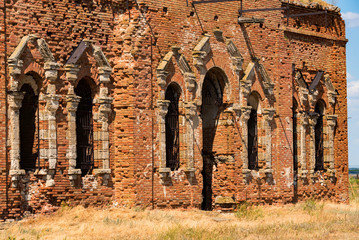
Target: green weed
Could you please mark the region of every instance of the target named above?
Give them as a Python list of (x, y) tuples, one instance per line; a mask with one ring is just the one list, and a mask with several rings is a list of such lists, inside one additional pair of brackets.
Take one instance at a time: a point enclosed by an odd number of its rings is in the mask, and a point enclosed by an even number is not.
[(238, 218), (250, 220), (255, 220), (264, 216), (263, 211), (260, 207), (254, 206), (251, 204), (247, 202), (243, 202), (237, 206), (237, 208), (235, 212), (235, 216)]

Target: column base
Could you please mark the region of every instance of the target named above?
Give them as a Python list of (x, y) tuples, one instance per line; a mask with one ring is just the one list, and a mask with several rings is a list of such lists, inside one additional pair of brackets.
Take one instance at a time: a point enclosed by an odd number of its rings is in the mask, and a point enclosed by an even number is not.
[(99, 176), (102, 177), (102, 185), (107, 186), (109, 182), (111, 171), (111, 169), (94, 169), (93, 172), (95, 176)]
[(21, 169), (17, 170), (10, 170), (11, 182), (11, 186), (15, 188), (18, 186), (19, 181), (21, 178), (21, 176), (25, 175), (25, 170)]

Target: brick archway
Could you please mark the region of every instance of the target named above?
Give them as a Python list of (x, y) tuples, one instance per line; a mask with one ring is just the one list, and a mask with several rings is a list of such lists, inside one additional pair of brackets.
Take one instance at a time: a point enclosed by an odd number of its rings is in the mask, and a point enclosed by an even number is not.
[(202, 135), (203, 143), (202, 150), (203, 168), (202, 172), (203, 178), (203, 187), (202, 192), (203, 198), (202, 207), (201, 205), (202, 210), (212, 210), (212, 195), (213, 167), (215, 154), (213, 151), (213, 145), (216, 133), (219, 116), (221, 109), (223, 105), (223, 91), (225, 87), (225, 82), (226, 76), (217, 68), (212, 68), (207, 72), (203, 82), (202, 89), (202, 106), (201, 110), (202, 124)]

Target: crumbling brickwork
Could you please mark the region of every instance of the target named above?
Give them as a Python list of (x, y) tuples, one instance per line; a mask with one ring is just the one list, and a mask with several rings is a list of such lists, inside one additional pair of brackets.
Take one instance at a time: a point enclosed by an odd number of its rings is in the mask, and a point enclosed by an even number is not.
[[(296, 1), (268, 0), (243, 0), (243, 9), (282, 8), (274, 11), (246, 12), (239, 17), (240, 1), (198, 3), (190, 1), (102, 1), (42, 1), (32, 0), (5, 1), (1, 0), (0, 51), (1, 62), (0, 122), (0, 207), (3, 218), (17, 218), (26, 212), (46, 212), (55, 210), (63, 203), (101, 206), (111, 204), (128, 206), (181, 207), (201, 208), (206, 210), (231, 208), (237, 203), (248, 201), (261, 204), (288, 203), (314, 198), (343, 202), (348, 202), (348, 173), (345, 28), (339, 9), (312, 3), (308, 5)], [(34, 140), (32, 151), (35, 167), (23, 169), (21, 163), (27, 159), (20, 154), (22, 150), (20, 127), (24, 120), (20, 111), (24, 97), (22, 86), (33, 90), (36, 100), (34, 116)], [(178, 96), (178, 121), (171, 128), (176, 134), (174, 138), (168, 138), (167, 116), (170, 102), (165, 90), (171, 85)], [(178, 167), (169, 166), (166, 151), (178, 151)], [(82, 105), (78, 85), (86, 87), (87, 108)], [(322, 135), (318, 135), (318, 120), (323, 123)], [(89, 115), (79, 115), (79, 109), (89, 109)], [(321, 114), (315, 113), (319, 102), (323, 105)], [(326, 14), (297, 15), (310, 12)], [(321, 161), (323, 168), (316, 167)]]

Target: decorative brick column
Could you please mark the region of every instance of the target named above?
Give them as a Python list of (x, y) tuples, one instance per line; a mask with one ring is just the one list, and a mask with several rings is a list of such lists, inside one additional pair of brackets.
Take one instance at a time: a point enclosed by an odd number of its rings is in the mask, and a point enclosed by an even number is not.
[(194, 177), (195, 170), (194, 165), (194, 127), (193, 122), (194, 118), (196, 115), (197, 106), (192, 102), (187, 102), (185, 105), (185, 114), (187, 125), (186, 133), (187, 153), (187, 164), (186, 173), (187, 171), (190, 177)]
[(56, 95), (56, 88), (55, 83), (57, 79), (58, 75), (58, 71), (59, 65), (56, 63), (53, 62), (49, 63), (45, 63), (45, 77), (49, 80), (49, 84), (47, 87), (47, 92), (45, 98), (44, 96), (46, 102), (45, 113), (42, 113), (47, 116), (48, 124), (48, 134), (47, 132), (48, 140), (48, 146), (47, 157), (49, 164), (49, 168), (47, 172), (47, 178), (46, 185), (49, 187), (55, 185), (54, 178), (55, 173), (56, 169), (57, 159), (57, 133), (56, 114), (59, 104), (60, 95)]
[[(94, 120), (101, 123), (101, 129), (95, 132), (94, 133), (94, 140), (99, 142), (99, 149), (95, 150), (95, 160), (102, 161), (102, 168), (94, 170), (95, 175), (102, 177), (102, 181), (103, 185), (108, 185), (108, 181), (110, 178), (111, 171), (109, 157), (110, 159), (109, 142), (109, 117), (112, 111), (111, 104), (112, 106), (113, 98), (109, 96), (109, 92), (108, 87), (101, 87), (99, 97), (96, 101), (99, 105), (99, 110), (94, 116)], [(100, 83), (104, 86), (110, 82), (110, 76), (112, 69), (108, 68), (100, 68)]]
[(160, 161), (159, 172), (161, 176), (162, 179), (168, 178), (171, 171), (171, 169), (166, 167), (166, 133), (165, 118), (168, 111), (168, 106), (169, 108), (170, 101), (166, 100), (158, 100), (157, 102), (158, 110), (157, 117), (158, 115), (159, 135), (159, 157)]
[(272, 122), (274, 117), (275, 111), (274, 109), (264, 109), (263, 111), (264, 123), (265, 135), (266, 133), (265, 141), (266, 151), (265, 153), (266, 169), (264, 170), (265, 174), (270, 175), (273, 173), (272, 164)]
[(20, 131), (19, 124), (20, 118), (19, 120), (20, 113), (19, 111), (22, 105), (22, 101), (24, 97), (24, 94), (20, 92), (12, 92), (8, 95), (9, 111), (9, 120), (10, 124), (9, 135), (10, 144), (11, 148), (10, 153), (10, 162), (11, 160), (10, 172), (12, 187), (17, 187), (21, 175), (25, 175), (25, 170), (20, 169)]
[(324, 160), (327, 164), (328, 162), (329, 169), (328, 167), (328, 172), (332, 178), (333, 176), (334, 178), (335, 174), (336, 170), (335, 170), (334, 141), (334, 137), (335, 127), (337, 123), (338, 116), (336, 115), (328, 115), (326, 118), (327, 125), (326, 129), (327, 133), (327, 140), (325, 146), (326, 144), (327, 151), (324, 157)]
[(247, 106), (241, 108), (240, 127), (241, 125), (242, 135), (242, 151), (241, 156), (243, 164), (242, 170), (245, 175), (249, 174), (251, 171), (252, 170), (248, 169), (248, 121), (250, 117), (250, 115), (252, 108), (253, 107)]
[[(26, 46), (27, 41), (23, 38), (18, 47), (17, 48), (8, 61), (9, 65), (10, 81), (10, 91), (8, 97), (8, 101), (9, 109), (8, 113), (9, 123), (9, 138), (8, 143), (10, 146), (10, 165), (11, 187), (17, 187), (21, 176), (25, 174), (25, 170), (20, 168), (20, 130), (19, 126), (20, 122), (20, 109), (22, 105), (22, 101), (25, 95), (19, 91), (19, 84), (18, 78), (22, 71), (23, 61), (19, 57), (23, 48)], [(14, 54), (17, 57), (13, 57)]]
[(76, 123), (76, 114), (77, 108), (81, 98), (75, 94), (74, 89), (74, 84), (78, 77), (79, 68), (75, 65), (66, 65), (65, 68), (66, 73), (66, 77), (70, 84), (68, 90), (67, 97), (66, 95), (67, 107), (66, 105), (67, 113), (68, 129), (67, 134), (68, 144), (68, 148), (66, 156), (69, 161), (68, 175), (70, 180), (71, 186), (76, 186), (76, 181), (81, 174), (81, 169), (76, 169), (77, 149)]
[(306, 139), (307, 127), (309, 123), (308, 115), (305, 113), (301, 113), (299, 114), (300, 126), (300, 140), (299, 144), (300, 148), (300, 161), (301, 165), (299, 177), (306, 178), (308, 173), (306, 157)]

